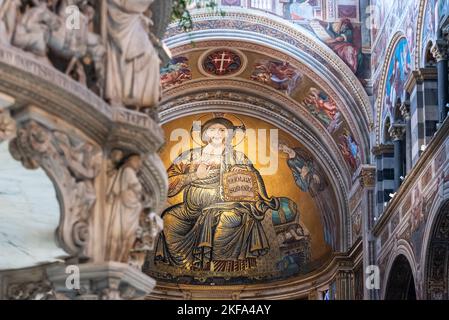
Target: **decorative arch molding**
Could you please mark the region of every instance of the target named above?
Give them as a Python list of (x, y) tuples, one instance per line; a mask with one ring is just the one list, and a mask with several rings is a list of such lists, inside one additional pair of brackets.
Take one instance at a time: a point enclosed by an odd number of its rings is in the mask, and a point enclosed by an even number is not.
[(426, 225), (423, 236), (422, 247), (420, 258), (421, 265), (425, 265), (427, 261), (427, 255), (433, 232), (439, 215), (446, 204), (449, 203), (449, 194), (444, 198), (440, 193), (435, 199), (433, 204), (429, 212), (429, 216)]
[(380, 144), (382, 142), (383, 132), (383, 122), (382, 115), (384, 107), (385, 94), (386, 88), (386, 82), (388, 74), (390, 63), (397, 46), (401, 40), (406, 38), (403, 32), (399, 31), (400, 32), (395, 33), (391, 39), (388, 48), (387, 53), (385, 57), (382, 69), (382, 73), (380, 79), (380, 85), (378, 90), (377, 99), (375, 103), (375, 124), (376, 144)]
[[(189, 285), (174, 283), (168, 283), (160, 281), (153, 292), (145, 298), (150, 299), (181, 299), (185, 300), (198, 299), (208, 299), (235, 300), (283, 300), (308, 299), (311, 293), (316, 292), (321, 289), (328, 289), (334, 283), (338, 283), (341, 276), (342, 270), (350, 272), (354, 267), (356, 258), (352, 255), (342, 254), (337, 254), (332, 257), (318, 269), (307, 275), (280, 281), (264, 283), (265, 284), (249, 284), (239, 285), (215, 286), (213, 291), (210, 290), (210, 285)], [(336, 294), (344, 296), (343, 289), (336, 289), (340, 291)]]
[(363, 87), (347, 65), (328, 47), (317, 39), (310, 31), (295, 25), (278, 17), (247, 9), (225, 8), (225, 16), (200, 10), (193, 13), (194, 30), (188, 34), (183, 33), (176, 25), (171, 25), (166, 35), (166, 43), (174, 53), (181, 53), (178, 47), (186, 49), (192, 46), (192, 42), (196, 44), (205, 41), (240, 41), (243, 37), (247, 43), (271, 49), (295, 59), (299, 64), (310, 66), (310, 73), (316, 73), (324, 82), (323, 89), (335, 94), (336, 100), (346, 111), (347, 120), (359, 139), (364, 159), (369, 155), (369, 137), (370, 125), (373, 121), (369, 99)]
[(428, 45), (423, 43), (423, 39), (424, 23), (426, 8), (428, 0), (420, 0), (419, 6), (418, 6), (417, 29), (415, 43), (416, 43), (415, 56), (415, 62), (414, 60), (415, 68), (413, 69), (421, 68), (425, 66), (423, 63), (424, 59), (423, 60), (424, 45)]
[(424, 299), (428, 297), (430, 293), (428, 292), (429, 270), (431, 247), (434, 235), (438, 228), (445, 212), (449, 211), (449, 182), (442, 182), (439, 188), (438, 195), (435, 199), (433, 204), (429, 212), (429, 216), (426, 224), (423, 236), (422, 246), (420, 258), (420, 265), (422, 266), (420, 276), (422, 280), (423, 285), (422, 296)]
[(414, 280), (413, 284), (415, 287), (416, 292), (418, 295), (417, 276), (417, 270), (418, 268), (411, 245), (403, 239), (399, 239), (395, 247), (391, 252), (383, 278), (384, 279), (382, 284), (381, 297), (385, 300), (387, 296), (387, 292), (388, 286), (393, 268), (397, 259), (404, 256), (406, 260), (411, 269), (412, 275)]
[[(357, 128), (359, 125), (353, 121), (353, 116), (346, 106), (346, 104), (319, 74), (315, 73), (312, 69), (288, 55), (271, 48), (249, 42), (229, 40), (210, 40), (197, 43), (193, 46), (190, 44), (174, 48), (172, 51), (174, 55), (180, 55), (199, 50), (207, 50), (221, 46), (226, 47), (231, 47), (238, 50), (244, 50), (248, 52), (262, 53), (275, 59), (286, 61), (298, 70), (306, 75), (316, 83), (328, 94), (333, 97), (337, 105), (345, 120), (348, 122), (349, 128)], [(191, 81), (186, 82), (181, 85), (167, 89), (164, 93), (165, 97), (164, 100), (172, 99), (172, 96), (179, 95), (192, 86), (199, 86), (199, 81), (202, 80), (200, 84), (204, 87), (210, 86), (219, 80), (221, 87), (224, 83), (228, 83), (232, 80), (237, 81), (238, 78), (221, 77), (217, 79), (217, 77), (207, 77)], [(268, 86), (259, 84), (251, 86), (256, 90), (264, 92), (268, 90), (271, 92), (266, 96), (274, 95), (290, 104), (300, 105), (284, 94), (282, 94)], [(305, 117), (306, 117), (319, 128), (323, 128), (322, 124), (315, 118), (311, 116), (310, 112), (306, 111), (301, 113)], [(361, 155), (362, 163), (366, 163), (366, 151), (369, 148), (361, 144)], [(250, 87), (255, 81), (246, 81), (240, 78), (239, 80), (244, 87)], [(321, 132), (330, 137), (326, 130), (320, 130)], [(359, 131), (356, 130), (357, 137), (359, 137)], [(364, 139), (356, 139), (363, 143)]]
[(247, 115), (267, 122), (278, 127), (291, 135), (305, 146), (317, 161), (320, 166), (325, 171), (337, 200), (338, 206), (337, 221), (340, 221), (339, 237), (336, 241), (334, 249), (341, 252), (345, 252), (349, 248), (350, 242), (350, 217), (348, 205), (348, 181), (343, 178), (340, 168), (336, 165), (333, 157), (317, 138), (317, 135), (311, 132), (309, 123), (300, 118), (290, 118), (291, 114), (286, 113), (282, 107), (277, 106), (277, 109), (271, 110), (265, 107), (251, 103), (239, 101), (228, 101), (221, 99), (219, 100), (193, 101), (187, 101), (183, 103), (177, 103), (168, 108), (161, 110), (160, 115), (160, 119), (162, 124), (190, 115), (208, 112), (220, 112)]
[(247, 80), (239, 79), (215, 79), (203, 78), (184, 83), (182, 86), (175, 87), (166, 91), (166, 98), (161, 102), (160, 112), (163, 114), (168, 110), (175, 107), (179, 104), (195, 101), (206, 101), (212, 99), (217, 100), (221, 99), (229, 101), (245, 101), (253, 106), (258, 105), (266, 109), (270, 109), (281, 114), (294, 122), (301, 122), (306, 127), (317, 137), (318, 141), (328, 149), (345, 180), (344, 179), (345, 188), (348, 189), (351, 183), (352, 175), (348, 165), (345, 161), (335, 141), (324, 126), (303, 106), (287, 96), (267, 86)]

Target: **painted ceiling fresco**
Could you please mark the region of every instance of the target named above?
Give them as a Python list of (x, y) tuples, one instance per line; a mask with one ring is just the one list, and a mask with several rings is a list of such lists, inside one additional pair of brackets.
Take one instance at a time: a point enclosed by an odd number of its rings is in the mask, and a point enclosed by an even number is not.
[(361, 80), (369, 78), (369, 63), (370, 55), (362, 50), (363, 46), (360, 18), (359, 0), (337, 0), (333, 1), (317, 0), (281, 0), (251, 1), (221, 0), (222, 6), (230, 6), (247, 7), (267, 11), (280, 16), (294, 23), (302, 26), (314, 33), (316, 37), (328, 45), (351, 69)]
[(332, 237), (337, 237), (339, 222), (324, 219), (319, 212), (335, 212), (336, 202), (327, 179), (317, 163), (299, 142), (286, 133), (270, 124), (249, 116), (219, 113), (204, 113), (180, 118), (163, 125), (167, 143), (160, 154), (169, 175), (169, 200), (162, 216), (165, 227), (159, 238), (155, 252), (148, 257), (145, 269), (148, 274), (159, 280), (184, 284), (240, 284), (279, 280), (309, 273), (327, 261), (331, 252), (330, 242)]
[(188, 81), (220, 76), (224, 78), (233, 77), (248, 81), (253, 81), (283, 93), (293, 99), (321, 123), (334, 140), (351, 171), (354, 173), (360, 163), (360, 150), (359, 145), (352, 133), (347, 122), (342, 115), (333, 98), (323, 90), (313, 81), (288, 62), (279, 60), (262, 54), (249, 51), (244, 51), (218, 48), (205, 51), (200, 49), (191, 51), (182, 56), (175, 57), (170, 64), (160, 70), (163, 88), (168, 89), (179, 86)]

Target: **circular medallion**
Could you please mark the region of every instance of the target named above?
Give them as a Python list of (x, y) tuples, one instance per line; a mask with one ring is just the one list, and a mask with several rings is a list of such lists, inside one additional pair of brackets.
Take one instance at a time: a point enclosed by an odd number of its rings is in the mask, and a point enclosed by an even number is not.
[(209, 51), (204, 55), (200, 61), (202, 61), (200, 68), (205, 74), (213, 76), (234, 76), (240, 72), (243, 68), (245, 60), (242, 55), (233, 50), (223, 49), (214, 49), (213, 51)]

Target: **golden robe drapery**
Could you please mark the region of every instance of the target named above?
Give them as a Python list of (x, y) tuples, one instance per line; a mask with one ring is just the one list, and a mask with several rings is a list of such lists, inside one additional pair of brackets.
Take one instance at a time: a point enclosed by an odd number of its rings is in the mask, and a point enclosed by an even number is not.
[[(251, 268), (255, 266), (256, 258), (266, 254), (270, 247), (262, 223), (268, 209), (278, 210), (279, 203), (277, 199), (268, 197), (262, 178), (259, 173), (244, 154), (234, 150), (224, 151), (221, 157), (221, 163), (211, 167), (209, 174), (206, 178), (202, 179), (197, 178), (196, 171), (201, 161), (202, 147), (185, 152), (178, 157), (168, 170), (169, 180), (169, 196), (173, 197), (183, 191), (183, 202), (166, 209), (162, 216), (164, 221), (164, 230), (160, 236), (155, 255), (155, 260), (175, 266), (196, 270), (235, 271)], [(258, 192), (258, 201), (227, 202), (223, 200), (223, 174), (236, 167), (240, 170), (252, 172), (257, 176)]]

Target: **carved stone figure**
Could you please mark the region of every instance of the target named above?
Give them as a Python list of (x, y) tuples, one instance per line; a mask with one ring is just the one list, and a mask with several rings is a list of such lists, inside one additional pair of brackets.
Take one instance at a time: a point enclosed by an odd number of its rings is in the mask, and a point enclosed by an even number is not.
[(10, 115), (9, 111), (0, 110), (0, 143), (13, 137), (16, 131), (15, 121), (14, 120)]
[(56, 300), (56, 295), (49, 281), (43, 280), (45, 281), (37, 282), (23, 283), (13, 284), (8, 287), (7, 294), (7, 299), (10, 300)]
[(70, 10), (66, 11), (69, 6), (77, 6), (79, 9), (79, 29), (70, 30), (64, 27), (54, 31), (49, 41), (50, 48), (66, 57), (70, 62), (65, 73), (70, 74), (74, 68), (79, 75), (78, 80), (83, 84), (88, 85), (84, 71), (84, 66), (89, 66), (93, 64), (95, 73), (95, 89), (101, 96), (103, 91), (104, 81), (104, 67), (105, 63), (104, 59), (106, 50), (100, 35), (95, 32), (93, 25), (96, 13), (95, 8), (85, 0), (63, 0), (58, 12), (58, 16), (65, 21), (71, 18), (67, 15), (72, 13)]
[(74, 218), (77, 222), (74, 226), (74, 233), (76, 236), (75, 242), (81, 246), (88, 240), (88, 220), (96, 200), (96, 194), (94, 181), (100, 172), (102, 161), (102, 154), (100, 150), (89, 143), (83, 143), (75, 147), (66, 134), (59, 133), (55, 133), (56, 140), (58, 141), (57, 147), (61, 155), (64, 155), (65, 162), (73, 177), (77, 181), (71, 194), (73, 206), (72, 211)]
[[(104, 86), (104, 66), (105, 48), (99, 35), (93, 32), (93, 28), (90, 27), (95, 16), (95, 9), (85, 1), (73, 0), (63, 0), (57, 13), (49, 9), (47, 1), (33, 1), (34, 6), (28, 8), (17, 25), (16, 31), (12, 40), (13, 45), (33, 54), (41, 60), (49, 64), (51, 63), (48, 57), (48, 50), (51, 49), (53, 54), (57, 55), (59, 58), (67, 60), (65, 70), (60, 70), (67, 74), (76, 75), (76, 80), (88, 86), (87, 77), (84, 70), (86, 65), (94, 65), (96, 91), (101, 94)], [(79, 27), (71, 29), (67, 27), (68, 15), (72, 12), (65, 10), (70, 6), (78, 6), (79, 20)]]
[(148, 253), (154, 249), (158, 235), (163, 229), (163, 221), (161, 217), (157, 214), (151, 211), (149, 214), (147, 210), (144, 210), (140, 218), (140, 224), (136, 234), (136, 240), (127, 263), (139, 270), (141, 270), (144, 264)]
[(124, 163), (110, 178), (107, 193), (107, 198), (106, 209), (107, 215), (105, 223), (107, 244), (105, 257), (107, 261), (111, 261), (128, 262), (129, 255), (135, 243), (139, 226), (139, 219), (143, 209), (142, 199), (142, 193), (143, 189), (137, 175), (142, 165), (141, 157), (137, 155), (131, 155), (123, 161)]
[(125, 106), (135, 108), (140, 110), (156, 106), (159, 102), (161, 93), (160, 80), (160, 59), (157, 51), (151, 39), (155, 37), (148, 31), (153, 22), (146, 14), (154, 0), (127, 1), (123, 0), (108, 0), (108, 43), (107, 54), (108, 58), (105, 95), (110, 101), (113, 106)]
[(10, 45), (13, 34), (15, 29), (17, 16), (17, 11), (20, 4), (20, 0), (0, 0), (0, 44), (5, 45)]
[(49, 41), (52, 31), (61, 27), (61, 22), (56, 15), (51, 12), (47, 7), (46, 1), (40, 1), (34, 7), (28, 8), (17, 25), (15, 33), (12, 41), (13, 45), (19, 47), (25, 51), (33, 53), (36, 57), (45, 62), (50, 63), (47, 57), (47, 44)]

